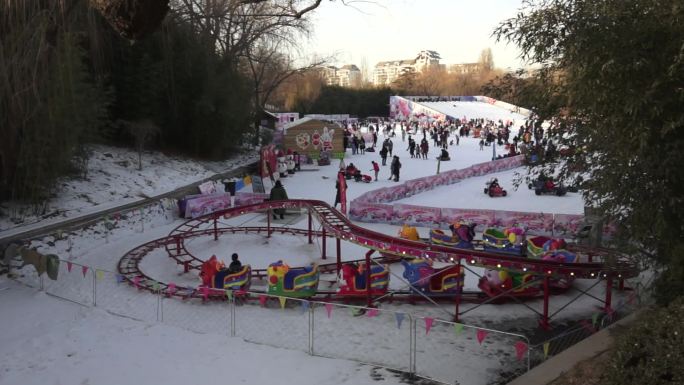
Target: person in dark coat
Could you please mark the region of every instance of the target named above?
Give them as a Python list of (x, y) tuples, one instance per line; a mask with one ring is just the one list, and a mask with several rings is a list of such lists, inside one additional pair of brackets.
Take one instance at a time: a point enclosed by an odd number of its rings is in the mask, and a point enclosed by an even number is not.
[(398, 156), (394, 156), (390, 168), (391, 166), (391, 174), (390, 179), (394, 178), (394, 181), (397, 182), (399, 181), (399, 177), (401, 165), (400, 161)]
[[(269, 200), (273, 201), (276, 200), (285, 200), (289, 199), (287, 194), (280, 180), (277, 180), (273, 188), (271, 189), (270, 194)], [(277, 220), (276, 215), (280, 215), (280, 219), (284, 219), (285, 208), (279, 208), (273, 210), (273, 218)]]
[(241, 271), (242, 269), (242, 265), (240, 261), (239, 262), (239, 257), (237, 253), (233, 253), (231, 257), (232, 261), (229, 266), (228, 269), (231, 274), (237, 273)]
[(379, 152), (380, 155), (382, 160), (382, 164), (383, 166), (386, 165), (387, 156), (388, 154), (388, 150), (386, 146), (384, 144), (382, 148)]

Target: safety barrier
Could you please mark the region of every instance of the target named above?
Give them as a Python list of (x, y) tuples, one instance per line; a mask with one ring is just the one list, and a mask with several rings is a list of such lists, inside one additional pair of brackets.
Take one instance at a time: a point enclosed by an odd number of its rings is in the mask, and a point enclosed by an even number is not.
[(57, 280), (50, 280), (45, 275), (38, 277), (32, 268), (16, 269), (16, 280), (44, 290), (47, 294), (85, 306), (101, 308), (113, 314), (145, 322), (157, 322), (200, 333), (215, 334), (241, 338), (248, 342), (301, 351), (314, 356), (344, 359), (396, 370), (444, 383), (489, 383), (493, 380), (528, 370), (530, 360), (528, 352), (529, 341), (522, 335), (450, 322), (436, 318), (389, 310), (276, 296), (250, 291), (213, 291), (222, 295), (204, 299), (200, 296), (182, 300), (165, 295), (161, 290), (151, 294), (142, 291), (117, 273), (61, 260)]

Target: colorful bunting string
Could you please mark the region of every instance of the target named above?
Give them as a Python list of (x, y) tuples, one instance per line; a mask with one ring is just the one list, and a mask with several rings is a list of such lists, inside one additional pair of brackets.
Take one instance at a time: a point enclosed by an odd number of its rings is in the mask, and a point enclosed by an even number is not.
[(124, 282), (125, 279), (123, 275), (119, 274), (116, 275), (117, 284), (119, 284), (123, 282)]
[(545, 342), (543, 345), (544, 359), (546, 359), (548, 357), (550, 345), (550, 342)]
[(367, 312), (367, 316), (370, 317), (376, 317), (379, 313), (380, 312), (376, 309), (369, 309)]
[(286, 297), (279, 297), (279, 300), (281, 309), (284, 309), (285, 307), (285, 306), (287, 299)]
[(454, 329), (456, 336), (459, 336), (462, 332), (464, 328), (464, 325), (459, 323), (455, 323), (457, 324), (454, 324)]
[(82, 270), (83, 277), (85, 278), (88, 270), (88, 266), (82, 266), (81, 270)]
[(397, 328), (400, 329), (403, 321), (405, 317), (405, 314), (403, 313), (395, 313), (395, 316), (397, 324)]
[(233, 299), (233, 294), (232, 290), (226, 290), (226, 296), (229, 302), (230, 301)]
[(476, 335), (477, 335), (477, 339), (480, 344), (481, 345), (488, 334), (488, 333), (486, 330), (478, 329)]
[(167, 291), (169, 295), (173, 295), (175, 293), (176, 289), (176, 284), (174, 283), (169, 283), (167, 289)]
[(306, 312), (309, 309), (310, 305), (308, 301), (301, 301), (300, 309), (302, 314)]
[(102, 280), (104, 277), (104, 271), (102, 270), (97, 269), (96, 272), (96, 279), (98, 280)]
[(67, 269), (69, 273), (72, 271), (73, 264), (71, 262), (67, 262)]
[(266, 296), (262, 294), (263, 295), (259, 295), (258, 300), (259, 298), (259, 302), (261, 306), (265, 306), (265, 305), (267, 298)]
[(333, 305), (329, 303), (326, 303), (325, 306), (326, 311), (328, 319), (329, 318), (331, 318), (332, 311), (333, 307)]
[(427, 336), (433, 324), (434, 320), (433, 318), (429, 317), (424, 317), (426, 333)]
[(133, 282), (134, 286), (139, 289), (140, 288), (139, 286), (141, 279), (141, 277), (137, 276), (135, 278), (134, 276)]
[(525, 342), (521, 341), (517, 341), (515, 345), (516, 355), (518, 360), (521, 361), (527, 352), (528, 348), (528, 346)]

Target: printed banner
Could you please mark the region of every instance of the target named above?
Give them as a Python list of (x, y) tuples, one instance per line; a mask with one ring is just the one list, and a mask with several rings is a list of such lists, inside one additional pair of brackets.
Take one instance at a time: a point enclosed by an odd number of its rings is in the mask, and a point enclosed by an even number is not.
[(495, 223), (495, 211), (483, 209), (481, 210), (473, 209), (443, 208), (441, 208), (441, 218), (444, 229), (451, 223), (463, 221), (468, 222), (477, 223), (476, 231), (483, 231)]
[(505, 211), (495, 211), (495, 220), (492, 226), (507, 227), (520, 226), (524, 228), (529, 232), (534, 234), (552, 236), (554, 225), (554, 215), (552, 214), (527, 212)]
[(584, 217), (583, 215), (559, 214), (555, 214), (553, 220), (553, 236), (574, 236), (578, 232), (583, 221)]
[(410, 180), (404, 183), (404, 186), (406, 186), (406, 196), (410, 196), (418, 194), (425, 191), (431, 190), (433, 187), (431, 184), (431, 180), (432, 176), (424, 177)]
[(392, 224), (408, 224), (414, 226), (421, 226), (430, 227), (439, 226), (441, 219), (441, 211), (439, 208), (400, 204), (395, 204), (392, 214)]
[(391, 205), (387, 205), (374, 203), (359, 202), (355, 199), (350, 205), (349, 218), (353, 220), (371, 223), (381, 223), (390, 222), (392, 219), (393, 208)]
[(185, 218), (194, 218), (214, 212), (226, 209), (231, 207), (230, 193), (220, 193), (218, 194), (205, 195), (187, 200), (185, 214)]
[(268, 199), (269, 195), (264, 193), (258, 193), (238, 192), (235, 197), (235, 206), (242, 206), (254, 204), (261, 203)]

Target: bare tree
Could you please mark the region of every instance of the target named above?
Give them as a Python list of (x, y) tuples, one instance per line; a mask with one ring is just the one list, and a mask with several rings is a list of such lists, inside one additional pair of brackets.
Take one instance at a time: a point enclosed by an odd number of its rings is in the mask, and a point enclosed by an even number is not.
[(298, 60), (283, 51), (282, 47), (287, 46), (287, 42), (266, 37), (248, 49), (244, 58), (245, 64), (253, 84), (253, 101), (255, 117), (254, 121), (255, 129), (255, 145), (259, 140), (260, 116), (273, 94), (282, 83), (294, 76), (304, 74), (328, 62), (328, 58), (314, 59), (304, 65), (297, 65)]

